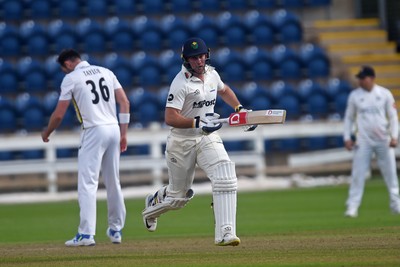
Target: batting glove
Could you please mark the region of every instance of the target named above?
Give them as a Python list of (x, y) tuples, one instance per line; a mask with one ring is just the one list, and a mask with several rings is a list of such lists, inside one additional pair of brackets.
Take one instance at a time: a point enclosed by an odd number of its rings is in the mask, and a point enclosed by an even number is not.
[(217, 119), (221, 116), (220, 115), (216, 113), (208, 113), (203, 117), (198, 116), (194, 118), (194, 128), (198, 128), (201, 129), (201, 133), (205, 135), (207, 135), (215, 131), (220, 129), (222, 127), (222, 123), (218, 122), (213, 122), (213, 120)]
[[(245, 132), (254, 131), (257, 127), (259, 125), (244, 125), (246, 126), (242, 126), (242, 128)], [(235, 109), (235, 112), (251, 112), (252, 110), (245, 109), (242, 105), (238, 105)]]

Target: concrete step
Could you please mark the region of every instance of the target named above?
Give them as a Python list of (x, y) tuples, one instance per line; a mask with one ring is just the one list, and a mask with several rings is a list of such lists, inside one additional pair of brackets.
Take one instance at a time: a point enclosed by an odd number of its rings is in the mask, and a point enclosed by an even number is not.
[(363, 42), (364, 43), (375, 43), (379, 42), (383, 43), (387, 42), (387, 32), (383, 30), (368, 30), (366, 31), (345, 31), (329, 32), (325, 32), (319, 33), (319, 39), (322, 45), (340, 44), (359, 43)]
[(382, 86), (390, 89), (391, 88), (399, 88), (400, 86), (400, 77), (383, 77), (377, 76), (376, 79), (376, 83)]
[[(400, 72), (400, 64), (391, 64), (389, 65), (378, 65), (374, 66), (374, 68), (376, 72), (377, 77), (386, 78), (391, 78), (398, 77)], [(351, 66), (348, 68), (351, 75), (353, 76), (357, 74), (359, 72), (360, 68), (359, 66)]]
[(367, 30), (378, 29), (380, 25), (379, 24), (379, 20), (375, 18), (369, 19), (350, 19), (328, 20), (321, 20), (315, 21), (312, 25), (313, 29), (317, 30), (321, 32), (330, 32), (345, 31), (343, 30), (350, 31)]
[(360, 65), (372, 65), (376, 67), (378, 65), (387, 65), (400, 64), (400, 54), (378, 54), (372, 53), (370, 54), (346, 56), (342, 56), (342, 61), (349, 66)]
[(393, 54), (396, 50), (396, 42), (374, 42), (368, 43), (360, 42), (358, 43), (350, 43), (328, 44), (325, 46), (328, 52), (336, 55), (343, 56), (354, 55), (365, 54), (369, 54), (372, 52), (380, 54)]

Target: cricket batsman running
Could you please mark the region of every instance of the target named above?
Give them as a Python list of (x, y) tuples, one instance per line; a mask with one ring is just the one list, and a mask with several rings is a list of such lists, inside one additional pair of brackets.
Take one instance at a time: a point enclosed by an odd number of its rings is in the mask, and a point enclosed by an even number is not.
[[(156, 231), (158, 217), (165, 212), (182, 208), (191, 200), (194, 195), (192, 188), (196, 164), (203, 169), (212, 183), (213, 205), (215, 220), (215, 244), (222, 246), (236, 246), (240, 244), (240, 240), (236, 233), (237, 181), (235, 170), (235, 165), (230, 159), (219, 136), (216, 132), (223, 125), (219, 122), (212, 122), (220, 116), (213, 111), (217, 98), (217, 94), (236, 111), (246, 111), (241, 105), (235, 94), (229, 86), (223, 83), (217, 71), (209, 65), (210, 51), (203, 40), (199, 38), (190, 38), (183, 44), (181, 57), (183, 61), (183, 67), (171, 83), (165, 110), (165, 121), (171, 128), (167, 141), (165, 154), (167, 162), (169, 178), (169, 184), (161, 188), (154, 194), (148, 195), (145, 200), (145, 208), (142, 213), (145, 226), (150, 231)], [(243, 126), (245, 131), (251, 131), (255, 129), (256, 125)]]

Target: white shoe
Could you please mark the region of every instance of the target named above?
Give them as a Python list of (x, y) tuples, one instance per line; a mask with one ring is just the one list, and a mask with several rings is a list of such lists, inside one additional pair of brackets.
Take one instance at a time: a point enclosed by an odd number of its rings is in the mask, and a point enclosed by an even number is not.
[(346, 217), (355, 218), (358, 216), (358, 209), (354, 207), (348, 207), (345, 213), (345, 215)]
[(228, 233), (226, 234), (225, 234), (222, 240), (223, 241), (217, 241), (215, 244), (219, 246), (238, 246), (240, 243), (241, 242), (239, 238), (236, 236), (229, 233)]
[(120, 244), (122, 240), (122, 233), (121, 231), (117, 231), (110, 229), (112, 228), (107, 228), (107, 232), (106, 233), (109, 238), (110, 239), (112, 243), (116, 244)]
[[(157, 224), (157, 218), (145, 218), (143, 215), (143, 221), (145, 226), (148, 231), (153, 232), (156, 230)], [(154, 195), (150, 194), (146, 196), (145, 201), (145, 209), (146, 209), (151, 206), (152, 198), (153, 200), (153, 196)]]
[(94, 236), (90, 235), (80, 234), (78, 233), (74, 238), (65, 242), (65, 245), (68, 246), (72, 247), (81, 246), (94, 246), (95, 244)]

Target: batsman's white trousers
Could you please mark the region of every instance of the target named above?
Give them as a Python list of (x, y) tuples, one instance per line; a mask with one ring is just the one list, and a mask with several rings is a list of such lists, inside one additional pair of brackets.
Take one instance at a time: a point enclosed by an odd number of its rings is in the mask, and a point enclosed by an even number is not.
[(352, 166), (352, 176), (350, 185), (348, 198), (346, 204), (349, 207), (353, 207), (358, 208), (361, 204), (365, 183), (366, 177), (370, 169), (370, 166), (373, 153), (375, 153), (378, 165), (378, 166), (386, 184), (389, 193), (390, 205), (390, 209), (398, 209), (400, 206), (399, 189), (397, 171), (395, 157), (395, 152), (393, 148), (389, 147), (388, 141), (383, 141), (372, 145), (368, 144), (365, 142), (361, 142), (357, 144), (354, 150), (354, 154)]
[(215, 133), (205, 135), (198, 137), (183, 137), (170, 134), (167, 141), (165, 154), (168, 168), (169, 180), (169, 184), (167, 188), (167, 196), (176, 197), (180, 198), (185, 197), (186, 192), (192, 187), (196, 164), (202, 169), (211, 180), (214, 178), (214, 170), (217, 165), (222, 162), (231, 161), (223, 145), (221, 138)]
[(109, 227), (117, 231), (121, 230), (124, 226), (126, 215), (126, 210), (120, 184), (119, 173), (120, 151), (120, 132), (119, 125), (104, 125), (88, 128), (82, 131), (81, 136), (81, 145), (78, 155), (78, 195), (80, 210), (80, 222), (78, 232), (84, 234), (95, 235), (96, 229), (96, 197), (98, 186), (100, 170), (102, 175), (107, 192), (108, 222)]

